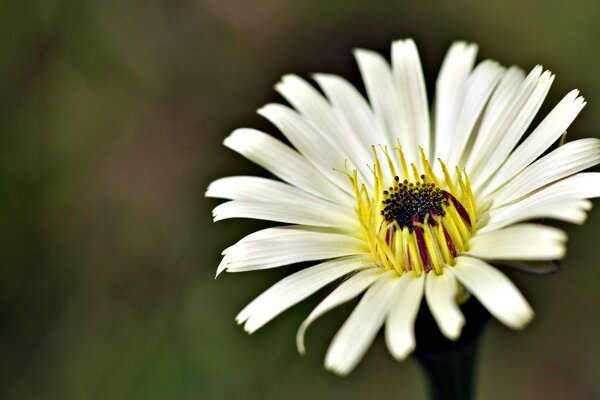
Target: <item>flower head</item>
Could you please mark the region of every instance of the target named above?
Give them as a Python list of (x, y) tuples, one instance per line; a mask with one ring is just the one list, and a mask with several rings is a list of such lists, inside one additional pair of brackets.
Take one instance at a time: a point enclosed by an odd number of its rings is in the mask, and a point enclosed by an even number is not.
[(423, 297), (442, 333), (451, 340), (459, 338), (465, 319), (459, 307), (460, 299), (472, 293), (499, 321), (517, 330), (528, 324), (534, 313), (514, 284), (491, 263), (518, 260), (557, 260), (564, 256), (566, 235), (557, 228), (523, 222), (544, 217), (582, 224), (591, 205), (589, 198), (600, 196), (600, 174), (580, 172), (600, 162), (600, 139), (579, 139), (548, 152), (586, 104), (575, 90), (566, 95), (530, 134), (524, 135), (555, 78), (538, 65), (527, 75), (517, 67), (506, 68), (489, 59), (475, 65), (476, 45), (459, 42), (452, 45), (444, 61), (437, 82), (431, 117), (417, 48), (411, 39), (393, 42), (391, 66), (381, 55), (361, 49), (355, 52), (368, 97), (368, 102), (353, 86), (339, 76), (320, 74), (313, 76), (323, 93), (298, 76), (286, 75), (275, 87), (293, 107), (270, 103), (258, 111), (278, 128), (294, 147), (285, 144), (263, 132), (251, 129), (237, 129), (225, 141), (225, 145), (268, 170), (281, 180), (244, 176), (219, 179), (210, 185), (206, 195), (232, 200), (214, 208), (215, 220), (238, 217), (268, 220), (288, 224), (255, 232), (227, 249), (216, 273), (258, 270), (310, 261), (316, 263), (285, 278), (259, 296), (240, 312), (236, 319), (251, 334), (274, 317), (330, 283), (345, 278), (304, 320), (297, 334), (298, 351), (304, 352), (305, 329), (320, 315), (362, 294), (359, 302), (332, 341), (324, 361), (327, 368), (344, 376), (358, 363), (383, 325), (387, 348), (396, 359), (404, 359), (415, 348), (414, 322)]

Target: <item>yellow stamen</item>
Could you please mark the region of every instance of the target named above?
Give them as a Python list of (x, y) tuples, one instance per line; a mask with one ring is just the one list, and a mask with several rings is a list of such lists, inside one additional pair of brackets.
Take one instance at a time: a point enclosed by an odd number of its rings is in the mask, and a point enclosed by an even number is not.
[[(423, 149), (419, 147), (422, 174), (415, 163), (408, 164), (400, 144), (395, 148), (399, 156), (403, 179), (395, 178), (399, 171), (386, 146), (372, 147), (374, 162), (370, 168), (373, 176), (373, 193), (365, 184), (360, 182), (357, 171), (348, 172), (347, 164), (343, 172), (349, 179), (356, 198), (356, 212), (359, 219), (360, 233), (373, 255), (375, 261), (387, 270), (393, 270), (400, 275), (411, 269), (418, 276), (431, 271), (438, 275), (443, 274), (444, 268), (454, 264), (454, 258), (464, 252), (477, 224), (477, 207), (466, 172), (457, 168), (453, 179), (443, 161), (439, 160), (443, 174), (443, 180), (439, 179), (428, 160)], [(384, 174), (378, 150), (385, 156), (388, 171)]]
[(442, 160), (438, 158), (438, 162), (439, 161), (443, 171), (445, 182), (449, 189), (451, 194), (456, 197), (457, 195), (457, 191), (455, 186), (446, 166)]
[(398, 146), (396, 148), (397, 152), (398, 152), (402, 168), (403, 176), (404, 180), (409, 178), (409, 174), (406, 160), (400, 144), (398, 142)]
[(438, 220), (438, 224), (436, 230), (437, 230), (437, 234), (436, 238), (443, 255), (443, 259), (446, 260), (450, 260), (452, 257), (451, 252), (448, 246), (445, 235), (444, 231), (444, 227), (442, 223)]
[(437, 275), (440, 275), (442, 272), (442, 268), (444, 263), (443, 258), (440, 252), (437, 239), (435, 236), (435, 232), (429, 224), (423, 224), (425, 241), (428, 252), (431, 259), (431, 263), (434, 270)]
[(388, 163), (388, 166), (390, 170), (392, 176), (396, 176), (396, 171), (392, 160), (390, 156), (388, 151), (387, 146), (380, 146), (380, 147), (386, 158)]
[(426, 174), (427, 177), (432, 180), (434, 184), (438, 187), (442, 187), (442, 185), (435, 175), (431, 166), (425, 155), (424, 151), (422, 147), (419, 147), (420, 151), (421, 159), (421, 161), (425, 170)]

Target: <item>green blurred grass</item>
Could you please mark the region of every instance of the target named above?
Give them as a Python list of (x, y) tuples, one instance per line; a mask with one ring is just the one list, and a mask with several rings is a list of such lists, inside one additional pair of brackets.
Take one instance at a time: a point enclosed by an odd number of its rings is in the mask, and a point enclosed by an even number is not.
[[(446, 48), (455, 38), (479, 42), (481, 56), (529, 68), (540, 62), (558, 75), (545, 106), (546, 111), (572, 88), (579, 88), (590, 103), (570, 131), (570, 139), (599, 135), (600, 59), (598, 46), (600, 6), (592, 0), (574, 3), (531, 1), (518, 3), (349, 1), (171, 1), (123, 2), (41, 0), (0, 2), (0, 216), (2, 222), (0, 256), (0, 394), (7, 399), (111, 399), (424, 398), (424, 382), (414, 361), (397, 364), (379, 340), (349, 379), (339, 379), (321, 369), (326, 345), (344, 318), (343, 312), (327, 316), (308, 333), (309, 355), (300, 358), (294, 347), (295, 329), (319, 296), (299, 305), (249, 338), (232, 320), (242, 306), (282, 276), (282, 270), (213, 278), (220, 250), (259, 226), (249, 221), (228, 221), (212, 225), (209, 212), (218, 203), (202, 198), (207, 183), (221, 175), (265, 173), (221, 146), (221, 141), (234, 127), (249, 126), (276, 132), (253, 111), (268, 101), (280, 101), (271, 88), (283, 73), (333, 72), (357, 81), (358, 73), (349, 51), (355, 47), (369, 47), (387, 53), (390, 40), (410, 36), (417, 40), (430, 90)], [(585, 227), (568, 227), (571, 240), (564, 272), (544, 279), (514, 276), (536, 309), (537, 319), (521, 334), (492, 323), (483, 345), (479, 392), (481, 399), (591, 399), (600, 397), (600, 370), (596, 358), (600, 351), (597, 243), (600, 218), (594, 211)]]

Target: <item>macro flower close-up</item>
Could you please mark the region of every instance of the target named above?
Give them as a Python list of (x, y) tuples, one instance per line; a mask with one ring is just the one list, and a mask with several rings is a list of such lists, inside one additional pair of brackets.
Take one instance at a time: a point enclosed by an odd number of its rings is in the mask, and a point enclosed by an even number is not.
[(212, 182), (206, 196), (232, 200), (215, 207), (213, 214), (216, 221), (228, 218), (252, 218), (287, 224), (254, 232), (225, 250), (217, 272), (242, 272), (279, 267), (308, 261), (314, 264), (284, 278), (247, 305), (235, 318), (249, 334), (255, 331), (282, 312), (334, 281), (341, 281), (301, 324), (297, 337), (298, 351), (305, 353), (304, 337), (307, 327), (321, 315), (361, 295), (359, 303), (332, 340), (325, 358), (325, 367), (343, 376), (349, 373), (361, 359), (382, 326), (388, 350), (398, 361), (408, 356), (415, 348), (414, 322), (421, 303), (425, 301), (441, 332), (449, 339), (456, 341), (466, 320), (458, 305), (472, 295), (501, 323), (515, 329), (523, 328), (534, 315), (531, 307), (513, 283), (493, 264), (497, 262), (560, 260), (565, 254), (567, 235), (557, 228), (526, 220), (552, 219), (581, 224), (592, 205), (588, 199), (600, 195), (600, 174), (580, 172), (600, 162), (600, 140), (591, 138), (578, 140), (554, 147), (586, 103), (576, 90), (569, 92), (537, 126), (527, 131), (555, 77), (539, 65), (527, 73), (517, 67), (505, 67), (490, 59), (476, 63), (477, 45), (457, 41), (449, 49), (437, 78), (434, 101), (428, 101), (419, 55), (412, 39), (394, 41), (391, 50), (391, 63), (375, 52), (363, 50), (354, 51), (367, 94), (367, 100), (347, 81), (336, 75), (315, 74), (316, 87), (296, 75), (286, 75), (275, 87), (291, 106), (269, 103), (257, 112), (275, 125), (290, 142), (290, 146), (261, 131), (245, 128), (233, 131), (224, 144), (272, 173), (277, 179), (243, 176), (227, 177)]

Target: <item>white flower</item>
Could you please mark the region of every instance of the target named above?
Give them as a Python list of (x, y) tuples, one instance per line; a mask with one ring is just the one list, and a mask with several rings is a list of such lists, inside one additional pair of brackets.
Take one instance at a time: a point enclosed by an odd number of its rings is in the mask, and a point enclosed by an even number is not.
[(355, 52), (369, 101), (342, 77), (318, 73), (314, 78), (323, 94), (298, 76), (286, 75), (275, 87), (293, 107), (270, 103), (258, 111), (283, 133), (295, 149), (258, 130), (237, 129), (224, 141), (225, 145), (268, 170), (281, 180), (244, 176), (219, 179), (211, 184), (206, 195), (231, 200), (214, 208), (214, 221), (236, 217), (260, 219), (290, 224), (257, 231), (226, 249), (217, 273), (268, 269), (312, 260), (316, 264), (286, 277), (255, 299), (237, 315), (237, 320), (251, 334), (279, 314), (335, 280), (344, 279), (310, 314), (298, 330), (297, 347), (303, 354), (305, 329), (320, 315), (364, 293), (355, 309), (335, 336), (326, 355), (325, 366), (339, 374), (348, 374), (363, 356), (383, 324), (387, 348), (396, 359), (404, 359), (415, 348), (414, 321), (423, 296), (442, 333), (451, 340), (459, 338), (464, 321), (457, 299), (461, 293), (472, 293), (497, 319), (512, 328), (520, 329), (533, 317), (533, 310), (510, 280), (487, 262), (507, 260), (554, 260), (564, 257), (566, 235), (556, 228), (522, 222), (534, 218), (550, 218), (582, 224), (591, 205), (589, 198), (600, 196), (600, 174), (579, 172), (600, 162), (600, 139), (579, 139), (543, 154), (556, 143), (586, 103), (575, 90), (566, 95), (529, 135), (524, 135), (551, 86), (554, 76), (538, 65), (527, 76), (517, 67), (506, 68), (489, 59), (474, 66), (477, 46), (461, 42), (453, 44), (444, 60), (436, 86), (436, 95), (431, 118), (418, 52), (412, 40), (399, 40), (392, 44), (391, 67), (381, 55), (363, 49)]

